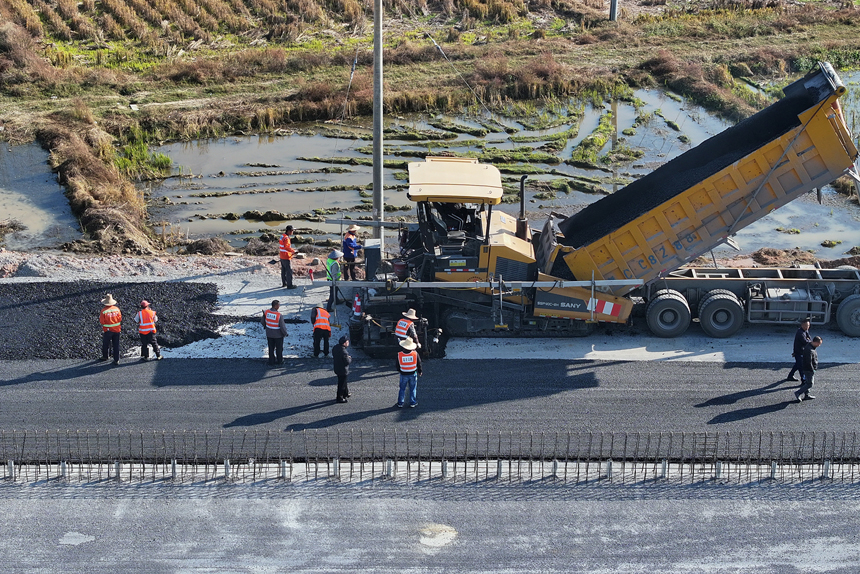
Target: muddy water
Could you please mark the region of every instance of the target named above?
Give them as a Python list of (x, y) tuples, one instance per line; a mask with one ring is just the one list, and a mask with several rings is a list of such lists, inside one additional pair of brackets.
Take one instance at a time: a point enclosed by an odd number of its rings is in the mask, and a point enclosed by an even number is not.
[[(346, 135), (338, 138), (310, 135), (327, 126), (296, 126), (296, 134), (282, 137), (232, 137), (219, 140), (170, 144), (157, 150), (173, 158), (176, 177), (146, 188), (152, 200), (151, 219), (192, 238), (219, 234), (239, 248), (250, 237), (282, 228), (286, 221), (268, 223), (241, 218), (234, 221), (222, 218), (223, 214), (273, 210), (296, 214), (322, 209), (335, 211), (327, 218), (368, 216), (370, 211), (355, 209), (370, 203), (371, 166), (337, 164), (325, 158), (370, 159), (370, 146), (371, 118), (358, 118), (342, 128)], [(580, 192), (541, 194), (540, 183), (571, 177), (587, 178), (608, 194), (730, 126), (697, 106), (671, 98), (660, 91), (640, 90), (634, 95), (644, 103), (640, 109), (623, 102), (596, 107), (585, 104), (581, 116), (564, 117), (566, 109), (583, 109), (579, 102), (561, 102), (525, 120), (517, 113), (491, 118), (515, 133), (493, 132), (482, 138), (448, 131), (450, 138), (415, 142), (387, 135), (385, 160), (422, 161), (424, 154), (441, 152), (520, 151), (539, 150), (552, 136), (570, 130), (571, 134), (562, 150), (554, 153), (562, 162), (531, 164), (548, 172), (528, 177), (527, 207), (532, 226), (539, 227), (549, 212), (573, 213), (604, 196)], [(61, 190), (46, 165), (47, 155), (37, 146), (22, 146), (0, 153), (0, 217), (14, 217), (28, 225), (27, 231), (7, 237), (6, 246), (18, 249), (57, 245), (80, 235)], [(860, 244), (860, 210), (856, 203), (825, 189), (825, 205), (818, 205), (813, 195), (803, 197), (738, 233), (737, 240), (746, 254), (764, 246), (815, 250), (821, 257), (838, 257), (849, 248)], [(616, 114), (618, 135), (615, 144), (608, 142), (602, 153), (619, 144), (643, 151), (643, 157), (608, 170), (585, 169), (565, 164), (576, 146), (597, 127), (600, 117), (611, 110)], [(417, 115), (386, 119), (389, 127), (416, 130), (436, 130), (429, 123), (441, 119), (477, 128), (484, 118), (450, 117), (435, 118)], [(852, 133), (860, 133), (860, 72), (841, 74), (850, 90), (842, 101)], [(405, 197), (405, 167), (384, 169), (385, 204), (401, 206), (411, 203)], [(336, 237), (341, 225), (296, 219), (288, 223)], [(546, 128), (534, 127), (537, 117), (562, 118)], [(386, 220), (412, 216), (414, 211), (386, 212)], [(516, 187), (517, 175), (505, 175), (507, 186)], [(819, 245), (826, 240), (843, 242), (828, 249)], [(651, 118), (643, 125), (633, 125), (643, 113)], [(798, 234), (781, 233), (777, 228), (799, 230)], [(734, 253), (727, 248), (718, 248), (719, 256)], [(527, 136), (539, 140), (531, 142), (516, 141)], [(629, 127), (635, 130), (630, 136), (620, 133)], [(514, 212), (514, 204), (502, 208)]]
[(36, 144), (9, 147), (4, 143), (0, 148), (0, 220), (13, 219), (22, 223), (27, 229), (7, 235), (2, 243), (7, 249), (18, 250), (57, 247), (61, 244), (82, 237), (76, 218), (72, 215), (68, 202), (63, 194), (63, 189), (57, 182), (48, 165), (48, 153)]
[[(320, 209), (337, 210), (338, 214), (326, 216), (357, 218), (370, 212), (354, 209), (367, 203), (373, 170), (370, 166), (342, 165), (324, 161), (310, 161), (301, 158), (370, 158), (370, 141), (305, 134), (315, 126), (298, 126), (295, 136), (231, 138), (207, 142), (175, 143), (158, 149), (172, 158), (178, 172), (192, 177), (175, 178), (148, 189), (157, 207), (152, 210), (153, 221), (166, 222), (167, 228), (194, 237), (220, 234), (237, 247), (251, 236), (284, 226), (286, 221), (267, 223), (242, 219), (232, 221), (222, 218), (223, 214), (273, 210), (294, 214)], [(491, 118), (515, 133), (490, 133), (481, 141), (484, 150), (527, 151), (539, 148), (555, 135), (576, 127), (563, 149), (555, 154), (561, 162), (531, 164), (550, 173), (530, 176), (528, 182), (533, 185), (567, 177), (587, 177), (608, 193), (724, 129), (730, 125), (687, 103), (679, 102), (658, 91), (640, 90), (634, 95), (645, 104), (639, 110), (629, 103), (605, 104), (604, 108), (586, 107), (581, 117), (572, 117), (549, 129), (535, 129), (504, 115)], [(617, 142), (645, 152), (642, 158), (611, 171), (585, 169), (565, 164), (576, 146), (596, 128), (600, 117), (613, 109), (618, 116), (618, 131), (633, 127), (638, 115), (649, 114), (652, 120), (636, 129), (632, 136), (619, 135)], [(480, 152), (476, 136), (459, 133), (453, 139), (414, 142), (387, 135), (385, 142), (385, 160), (420, 161), (428, 151)], [(552, 210), (571, 213), (604, 196), (575, 191), (537, 200), (534, 195), (542, 190), (531, 186), (527, 192), (529, 216), (537, 223)], [(389, 121), (387, 127), (414, 130), (437, 130), (429, 124), (440, 119), (471, 127), (480, 127), (479, 118), (447, 117), (432, 118), (418, 115)], [(385, 203), (396, 206), (410, 205), (405, 196), (405, 168), (384, 169)], [(298, 220), (287, 221), (297, 227), (337, 234), (340, 225)], [(362, 118), (350, 126), (352, 134), (371, 134), (370, 118)], [(386, 213), (386, 219), (413, 215), (411, 210)], [(333, 167), (348, 168), (347, 173), (319, 173)], [(526, 144), (515, 141), (521, 138), (539, 138)], [(680, 132), (669, 127), (669, 120), (680, 126)], [(509, 176), (512, 187), (518, 176)], [(609, 142), (603, 153), (612, 149)], [(338, 191), (324, 191), (336, 186)]]

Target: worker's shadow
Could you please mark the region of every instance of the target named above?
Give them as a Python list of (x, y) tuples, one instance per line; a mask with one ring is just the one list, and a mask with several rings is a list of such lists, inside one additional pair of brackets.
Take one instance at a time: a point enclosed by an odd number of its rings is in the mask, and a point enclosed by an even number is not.
[(786, 408), (794, 402), (790, 400), (783, 402), (757, 407), (744, 408), (720, 414), (707, 421), (707, 424), (720, 424), (736, 422), (750, 418), (780, 411)]
[(102, 371), (106, 371), (118, 368), (113, 366), (108, 362), (103, 363), (92, 360), (54, 369), (49, 369), (28, 373), (20, 377), (0, 380), (0, 386), (6, 386), (39, 382), (60, 381), (69, 382), (81, 378), (87, 377)]
[(279, 419), (330, 406), (336, 401), (330, 400), (328, 401), (322, 401), (261, 413), (256, 413), (240, 417), (231, 422), (224, 424), (224, 428), (253, 426), (270, 423)]
[(778, 392), (784, 392), (787, 388), (782, 386), (785, 383), (793, 383), (793, 381), (787, 381), (782, 379), (756, 389), (749, 389), (728, 394), (712, 398), (704, 402), (694, 405), (697, 408), (734, 404), (742, 400), (762, 395)]
[[(774, 393), (784, 393), (793, 386), (797, 386), (795, 382), (782, 379), (755, 389), (748, 389), (716, 397), (693, 406), (699, 408), (734, 404), (743, 400)], [(707, 422), (707, 424), (722, 424), (736, 422), (779, 411), (790, 405), (792, 400), (773, 404), (739, 409), (719, 414)]]
[[(413, 420), (417, 418), (419, 414), (415, 409), (398, 409), (395, 407), (388, 407), (341, 414), (323, 419), (301, 423), (292, 424), (283, 429), (286, 431), (301, 431), (305, 430), (326, 428), (346, 423), (353, 423), (397, 410), (401, 411), (402, 413), (412, 415), (407, 417), (400, 417), (404, 420)], [(325, 404), (336, 404), (334, 399)]]

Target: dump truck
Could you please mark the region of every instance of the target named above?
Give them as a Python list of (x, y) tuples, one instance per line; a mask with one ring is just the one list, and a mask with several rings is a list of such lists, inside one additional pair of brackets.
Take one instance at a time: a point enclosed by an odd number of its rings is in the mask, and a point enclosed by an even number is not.
[(739, 230), (789, 202), (848, 173), (857, 178), (853, 169), (858, 152), (837, 101), (847, 90), (830, 64), (821, 61), (814, 70), (785, 88), (783, 98), (740, 123), (716, 135), (614, 193), (569, 216), (552, 212), (540, 229), (532, 229), (525, 217), (524, 177), (520, 182), (520, 214), (512, 216), (496, 208), (504, 195), (499, 169), (470, 158), (434, 157), (409, 164), (409, 199), (417, 203), (417, 223), (402, 226), (399, 233), (399, 258), (378, 274), (369, 269), (369, 282), (354, 293), (360, 309), (351, 322), (352, 337), (373, 354), (390, 353), (398, 347), (393, 330), (402, 313), (411, 307), (420, 314), (419, 328), (423, 352), (432, 355), (445, 336), (567, 336), (588, 334), (596, 323), (627, 323), (636, 302), (644, 303), (647, 325), (657, 337), (679, 337), (696, 318), (707, 335), (730, 338), (745, 322), (794, 323), (807, 315), (816, 324), (828, 323), (835, 313), (837, 325), (847, 334), (860, 337), (860, 275), (856, 269), (725, 269), (685, 267), (699, 256), (728, 241)]

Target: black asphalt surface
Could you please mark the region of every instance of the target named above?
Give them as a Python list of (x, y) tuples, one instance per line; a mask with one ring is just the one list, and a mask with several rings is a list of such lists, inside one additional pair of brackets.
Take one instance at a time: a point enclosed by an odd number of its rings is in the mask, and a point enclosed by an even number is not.
[(30, 429), (107, 430), (271, 431), (319, 429), (346, 431), (357, 429), (414, 428), (429, 430), (509, 432), (612, 432), (815, 431), (852, 432), (860, 430), (857, 413), (860, 408), (860, 364), (824, 366), (817, 377), (815, 402), (793, 404), (793, 391), (797, 384), (783, 381), (790, 366), (696, 362), (641, 362), (457, 360), (427, 360), (419, 385), (417, 409), (393, 409), (399, 384), (391, 362), (355, 359), (348, 383), (353, 396), (347, 404), (335, 404), (335, 380), (329, 360), (294, 360), (281, 367), (268, 368), (263, 360), (168, 359), (147, 364), (126, 359), (117, 367), (91, 361), (0, 361), (0, 430)]

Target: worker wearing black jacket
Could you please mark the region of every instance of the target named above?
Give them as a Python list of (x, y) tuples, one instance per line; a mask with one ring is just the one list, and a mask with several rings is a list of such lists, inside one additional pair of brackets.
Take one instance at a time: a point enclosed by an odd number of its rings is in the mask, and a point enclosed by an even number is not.
[(811, 342), (811, 336), (809, 332), (810, 324), (810, 319), (805, 317), (800, 323), (795, 335), (793, 346), (793, 351), (792, 355), (795, 359), (795, 363), (785, 380), (795, 381), (799, 380), (794, 376), (796, 371), (799, 373), (801, 382), (805, 382), (804, 376), (803, 359), (803, 351), (806, 345)]
[(345, 335), (340, 337), (338, 344), (332, 348), (333, 368), (338, 380), (336, 398), (336, 402), (341, 403), (348, 403), (347, 398), (351, 396), (347, 383), (347, 378), (349, 371), (349, 366), (352, 359), (348, 351), (349, 343), (349, 339)]
[[(818, 363), (817, 348), (822, 344), (823, 340), (820, 336), (815, 336), (805, 347), (803, 351), (803, 366), (805, 381), (795, 393), (796, 401), (816, 399), (809, 392), (814, 384), (814, 375), (818, 368)], [(801, 397), (802, 392), (804, 396)]]

